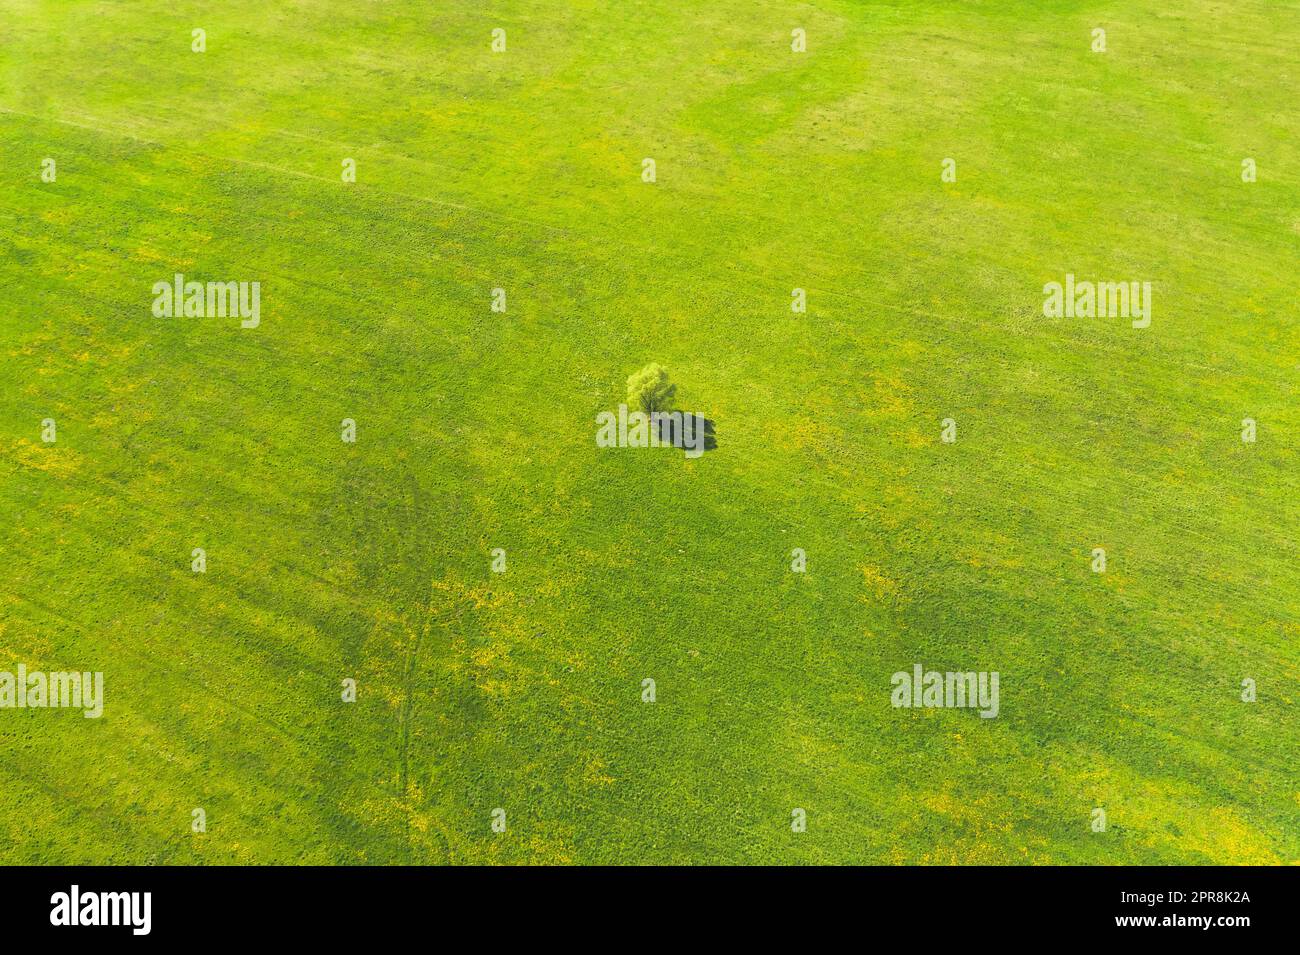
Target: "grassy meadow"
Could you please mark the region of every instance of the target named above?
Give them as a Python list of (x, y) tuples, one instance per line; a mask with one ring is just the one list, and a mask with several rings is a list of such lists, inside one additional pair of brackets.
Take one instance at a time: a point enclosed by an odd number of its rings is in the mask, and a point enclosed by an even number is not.
[[(503, 0), (495, 3), (2, 0), (0, 11), (0, 669), (104, 671), (105, 713), (0, 708), (0, 863), (337, 864), (543, 863), (1288, 864), (1300, 861), (1300, 334), (1296, 287), (1300, 220), (1300, 5), (1294, 0), (690, 1)], [(597, 448), (595, 416), (623, 402), (626, 377), (651, 361), (669, 369), (682, 407), (714, 420), (718, 447), (693, 461), (670, 449)], [(1066, 276), (1153, 283), (1151, 327), (1118, 318), (1045, 318), (1042, 286)], [(1000, 713), (891, 707), (891, 673), (931, 669), (1001, 673)], [(260, 281), (262, 319), (154, 317), (152, 285), (179, 272), (199, 281)]]

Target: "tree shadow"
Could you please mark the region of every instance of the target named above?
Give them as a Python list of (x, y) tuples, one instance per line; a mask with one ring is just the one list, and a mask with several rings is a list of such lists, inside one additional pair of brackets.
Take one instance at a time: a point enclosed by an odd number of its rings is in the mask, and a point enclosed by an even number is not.
[(671, 414), (659, 414), (652, 418), (660, 444), (689, 451), (699, 449), (700, 454), (718, 449), (714, 421), (698, 413), (686, 412), (675, 412)]

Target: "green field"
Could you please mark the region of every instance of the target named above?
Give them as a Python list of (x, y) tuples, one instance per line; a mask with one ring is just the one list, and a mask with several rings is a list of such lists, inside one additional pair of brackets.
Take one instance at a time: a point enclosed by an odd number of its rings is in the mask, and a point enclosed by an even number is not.
[[(0, 863), (524, 863), (1291, 864), (1300, 861), (1300, 268), (1300, 4), (1293, 0), (638, 2), (106, 2), (1, 0), (0, 52), (0, 670), (103, 671), (104, 716), (54, 708), (0, 709)], [(682, 407), (714, 420), (718, 447), (693, 460), (672, 449), (597, 448), (595, 416), (623, 402), (626, 378), (651, 361), (669, 369)], [(1000, 712), (891, 706), (891, 674), (925, 668), (1000, 673)], [(1044, 317), (1043, 285), (1065, 277), (1152, 283), (1152, 320)], [(199, 281), (260, 281), (261, 319), (153, 316), (153, 285), (178, 273)]]

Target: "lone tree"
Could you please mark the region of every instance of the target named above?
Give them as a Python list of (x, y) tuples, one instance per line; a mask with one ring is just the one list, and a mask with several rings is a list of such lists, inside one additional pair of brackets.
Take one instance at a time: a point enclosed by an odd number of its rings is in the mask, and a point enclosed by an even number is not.
[(667, 372), (658, 363), (652, 363), (630, 376), (627, 383), (627, 403), (630, 407), (637, 408), (648, 415), (658, 412), (666, 412), (671, 410), (677, 386), (669, 382)]

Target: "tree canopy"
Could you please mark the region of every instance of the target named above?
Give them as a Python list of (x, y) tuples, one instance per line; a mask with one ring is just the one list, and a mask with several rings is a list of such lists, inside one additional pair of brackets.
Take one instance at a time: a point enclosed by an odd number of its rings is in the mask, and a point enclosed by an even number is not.
[(657, 363), (651, 363), (629, 377), (627, 384), (627, 403), (629, 407), (636, 408), (648, 414), (671, 411), (676, 391), (676, 385), (670, 382), (666, 370)]

